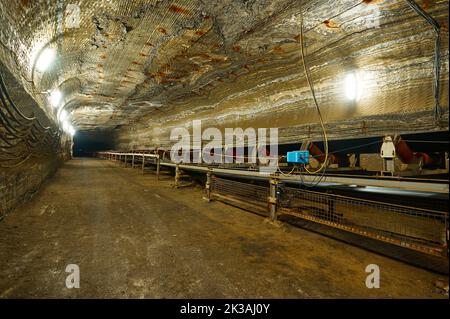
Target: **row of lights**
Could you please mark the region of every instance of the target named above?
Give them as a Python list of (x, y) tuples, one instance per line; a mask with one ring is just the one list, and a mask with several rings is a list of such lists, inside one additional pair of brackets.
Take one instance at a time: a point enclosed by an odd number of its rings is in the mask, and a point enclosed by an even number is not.
[[(36, 68), (41, 72), (46, 71), (56, 57), (56, 53), (54, 49), (50, 48), (45, 48), (41, 53), (38, 58), (36, 62)], [(77, 132), (69, 122), (67, 110), (62, 109), (59, 113), (58, 118), (61, 124), (64, 131), (72, 136)], [(58, 110), (62, 107), (62, 101), (63, 97), (62, 93), (58, 89), (54, 89), (49, 96), (49, 101), (52, 107)]]
[[(363, 79), (361, 74), (356, 72), (352, 72), (347, 74), (344, 80), (344, 91), (347, 99), (354, 102), (358, 102), (362, 98), (364, 89), (363, 86)], [(46, 48), (40, 55), (36, 63), (36, 67), (39, 71), (43, 72), (50, 66), (56, 55), (55, 50), (50, 48)], [(61, 123), (64, 131), (65, 131), (73, 136), (76, 132), (74, 128), (69, 124), (68, 119), (68, 115), (65, 110), (61, 110), (59, 117)], [(49, 97), (49, 101), (52, 106), (58, 110), (61, 106), (61, 102), (63, 97), (61, 92), (57, 89), (56, 89), (51, 92)]]

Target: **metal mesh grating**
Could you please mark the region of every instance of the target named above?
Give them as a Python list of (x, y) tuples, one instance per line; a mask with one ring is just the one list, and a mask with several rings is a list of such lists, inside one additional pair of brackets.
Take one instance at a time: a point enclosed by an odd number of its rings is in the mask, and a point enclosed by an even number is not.
[[(279, 215), (284, 214), (293, 216), (346, 231), (429, 254), (443, 256), (447, 255), (447, 244), (448, 212), (423, 209), (338, 195), (323, 193), (297, 188), (291, 188), (279, 183), (277, 194), (277, 211)], [(257, 212), (265, 211), (267, 216), (269, 205), (269, 186), (258, 185), (221, 178), (213, 176), (211, 180), (211, 195), (215, 198), (233, 202), (239, 206)]]
[(216, 195), (220, 195), (243, 201), (254, 205), (259, 206), (266, 208), (267, 206), (267, 199), (269, 195), (269, 190), (268, 186), (262, 186), (253, 184), (218, 178), (214, 176), (212, 179), (211, 189), (211, 193)]
[(360, 199), (337, 195), (325, 194), (306, 190), (284, 187), (281, 191), (279, 207), (281, 213), (292, 215), (305, 219), (391, 243), (416, 250), (439, 255), (446, 254), (446, 232), (448, 225), (448, 212), (435, 211)]

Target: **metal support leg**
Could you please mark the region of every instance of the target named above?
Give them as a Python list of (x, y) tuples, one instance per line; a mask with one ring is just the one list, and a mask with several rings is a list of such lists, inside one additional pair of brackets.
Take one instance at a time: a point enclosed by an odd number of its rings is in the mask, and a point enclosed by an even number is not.
[(134, 168), (135, 159), (135, 155), (133, 153), (132, 158), (132, 168)]
[(204, 199), (208, 201), (208, 202), (211, 201), (211, 181), (212, 175), (211, 170), (209, 170), (206, 175), (207, 179), (206, 180), (205, 188), (206, 192), (206, 197)]
[(156, 171), (156, 179), (159, 180), (160, 170), (160, 159), (159, 156), (156, 160), (156, 166), (157, 164)]
[(268, 201), (269, 211), (270, 220), (275, 221), (277, 220), (277, 211), (278, 197), (278, 193), (277, 195), (279, 181), (278, 176), (274, 175), (273, 174), (270, 178), (270, 185)]
[(181, 173), (179, 167), (178, 163), (176, 166), (175, 173), (175, 188), (178, 188), (179, 186), (179, 181)]
[(449, 153), (447, 152), (446, 151), (444, 156), (445, 164), (445, 168), (448, 173), (449, 171)]
[(142, 155), (142, 174), (144, 174), (145, 166), (145, 157), (146, 156)]
[(127, 165), (127, 155), (124, 155), (124, 166), (126, 169)]

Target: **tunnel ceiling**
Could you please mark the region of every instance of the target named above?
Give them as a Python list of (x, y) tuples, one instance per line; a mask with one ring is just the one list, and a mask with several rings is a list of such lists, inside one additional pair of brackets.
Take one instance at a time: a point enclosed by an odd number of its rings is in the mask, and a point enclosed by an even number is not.
[[(112, 128), (145, 119), (160, 123), (192, 118), (196, 115), (219, 121), (230, 116), (244, 120), (259, 114), (268, 123), (295, 124), (315, 119), (300, 56), (300, 0), (220, 0), (70, 1), (80, 8), (80, 27), (71, 23), (66, 1), (21, 1), (1, 1), (0, 58), (28, 92), (51, 117), (55, 118), (55, 112), (49, 105), (47, 97), (50, 90), (58, 88), (63, 92), (65, 106), (76, 128), (82, 130)], [(383, 99), (374, 103), (374, 98), (363, 102), (351, 115), (368, 115), (392, 111), (427, 110), (433, 105), (431, 88), (434, 39), (431, 27), (402, 1), (303, 0), (305, 44), (319, 99), (325, 110), (325, 114), (330, 120), (349, 115), (343, 104), (342, 77), (349, 69), (365, 69), (373, 73), (368, 82), (372, 89), (372, 96), (383, 95)], [(441, 25), (443, 32), (448, 32), (448, 1), (418, 1)], [(33, 64), (44, 47), (55, 47), (58, 56), (51, 68), (40, 73)], [(448, 81), (448, 45), (443, 43), (443, 82)], [(448, 107), (448, 90), (442, 98), (443, 108)], [(299, 105), (304, 108), (304, 113), (298, 113)], [(370, 22), (378, 21), (378, 28)], [(289, 113), (293, 107), (297, 114)], [(402, 95), (408, 98), (399, 102)]]

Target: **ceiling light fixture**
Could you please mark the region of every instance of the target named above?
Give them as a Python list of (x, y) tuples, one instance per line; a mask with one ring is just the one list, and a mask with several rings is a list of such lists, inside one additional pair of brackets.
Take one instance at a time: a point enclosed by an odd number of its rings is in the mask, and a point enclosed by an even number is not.
[(73, 137), (75, 135), (76, 131), (70, 124), (68, 133)]
[(362, 97), (363, 93), (363, 80), (361, 74), (354, 72), (350, 72), (352, 73), (347, 74), (345, 80), (345, 94), (348, 100), (355, 101), (355, 102), (359, 101)]
[(60, 122), (64, 124), (68, 116), (68, 115), (67, 111), (63, 110), (60, 113), (59, 118)]
[(49, 98), (51, 105), (56, 108), (57, 107), (59, 106), (62, 98), (62, 94), (59, 90), (55, 89), (57, 90), (53, 90), (50, 95)]
[(40, 54), (36, 62), (36, 67), (39, 71), (44, 72), (50, 66), (54, 59), (56, 55), (56, 53), (54, 49), (50, 48), (45, 48)]
[(65, 132), (69, 132), (70, 124), (66, 121), (64, 121), (62, 127)]

